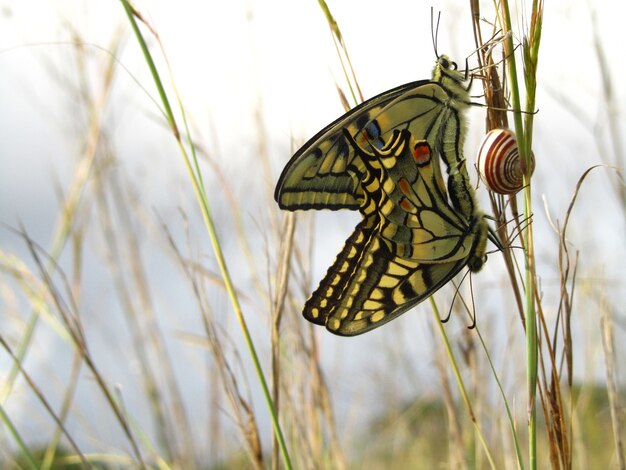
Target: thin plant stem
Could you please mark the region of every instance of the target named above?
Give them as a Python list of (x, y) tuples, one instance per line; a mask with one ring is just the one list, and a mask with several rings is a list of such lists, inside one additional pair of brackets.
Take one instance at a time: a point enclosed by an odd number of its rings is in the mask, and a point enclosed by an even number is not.
[[(57, 221), (50, 250), (51, 254), (47, 265), (47, 269), (54, 269), (57, 261), (60, 257), (69, 238), (78, 212), (84, 191), (90, 178), (101, 136), (101, 127), (100, 122), (111, 91), (116, 63), (114, 59), (119, 42), (115, 40), (112, 46), (113, 53), (104, 74), (104, 82), (101, 94), (90, 111), (89, 122), (89, 129), (82, 158), (80, 159), (74, 172), (74, 177), (63, 203), (62, 211)], [(24, 333), (15, 353), (18, 360), (12, 367), (0, 391), (0, 402), (4, 402), (8, 398), (19, 371), (17, 366), (24, 362), (36, 329), (40, 315), (39, 311), (32, 309), (26, 323)], [(38, 296), (43, 298), (45, 289)]]
[(345, 45), (341, 31), (328, 6), (324, 0), (317, 0), (325, 16), (332, 33), (334, 43), (344, 74), (347, 83), (354, 103), (357, 104), (363, 102), (364, 99), (353, 68), (351, 62), (346, 45)]
[(624, 456), (624, 443), (622, 438), (623, 432), (622, 418), (619, 411), (622, 410), (616, 377), (617, 377), (617, 363), (616, 359), (612, 321), (613, 312), (610, 311), (604, 299), (602, 299), (600, 311), (601, 311), (600, 325), (602, 336), (602, 344), (606, 369), (607, 389), (613, 435), (617, 465), (620, 470), (626, 469), (626, 460)]
[[(193, 144), (191, 150), (194, 164), (191, 162), (181, 138), (175, 118), (160, 77), (143, 36), (135, 19), (136, 13), (127, 0), (120, 0), (139, 44), (156, 86), (163, 105), (166, 118), (177, 142), (192, 184), (216, 258), (217, 263), (241, 330), (252, 360), (271, 418), (272, 425), (282, 452), (283, 461), (287, 469), (291, 469), (292, 465), (267, 382), (265, 377), (240, 305), (239, 300), (226, 263), (216, 231), (207, 195), (202, 180)], [(191, 142), (189, 130), (185, 131)], [(181, 105), (181, 112), (184, 117), (184, 111)]]
[(514, 421), (508, 402), (502, 386), (488, 350), (478, 326), (476, 326), (475, 330), (484, 351), (495, 380), (496, 380), (497, 385), (503, 399), (504, 404), (515, 447), (517, 460), (519, 469), (524, 470), (524, 465), (521, 448), (517, 433), (515, 427)]
[(476, 418), (469, 396), (466, 389), (450, 344), (442, 324), (437, 306), (433, 296), (429, 297), (435, 322), (437, 325), (453, 370), (460, 391), (467, 409), (471, 421), (474, 426), (477, 436), (484, 450), (488, 461), (492, 469), (496, 469), (497, 467), (492, 457), (481, 429)]
[(30, 469), (35, 470), (39, 468), (27, 444), (25, 443), (16, 427), (13, 424), (5, 410), (0, 401), (0, 419), (3, 423), (15, 442), (18, 446)]
[[(522, 112), (513, 42), (510, 12), (507, 0), (501, 2), (500, 19), (505, 37), (504, 46), (513, 110), (513, 115), (520, 156), (525, 164), (526, 170), (529, 169), (532, 135), (533, 111), (535, 102), (536, 76), (536, 67), (541, 27), (542, 4), (534, 0), (532, 13), (533, 18), (529, 43), (527, 38), (524, 44), (524, 71), (526, 90), (526, 114), (522, 118)], [(537, 469), (536, 410), (536, 402), (538, 367), (537, 315), (535, 305), (535, 267), (533, 225), (529, 222), (523, 231), (525, 263), (525, 308), (527, 395), (529, 468), (533, 470)], [(523, 177), (524, 190), (523, 194), (525, 219), (531, 221), (532, 211), (532, 196), (529, 172), (525, 171)]]
[(83, 455), (72, 436), (67, 431), (63, 423), (55, 413), (51, 406), (39, 387), (34, 382), (28, 373), (23, 369), (22, 364), (18, 362), (18, 358), (15, 356), (7, 342), (5, 341), (4, 337), (0, 336), (0, 344), (14, 361), (18, 364), (19, 370), (24, 378), (43, 406), (56, 423), (65, 436), (71, 446), (74, 450), (81, 461), (81, 464), (86, 468), (90, 468), (91, 466)]
[[(273, 317), (271, 333), (272, 363), (272, 396), (276, 409), (277, 415), (280, 411), (281, 359), (280, 329), (283, 313), (283, 309), (288, 288), (291, 255), (295, 228), (295, 214), (289, 212), (284, 219), (284, 245), (281, 251), (281, 256), (278, 268), (276, 291), (275, 297), (273, 303)], [(272, 444), (272, 467), (278, 470), (278, 449), (275, 435)]]
[[(79, 351), (75, 351), (73, 361), (70, 378), (68, 381), (68, 387), (66, 391), (61, 409), (59, 413), (59, 421), (64, 424), (69, 412), (73, 401), (76, 388), (77, 388), (82, 359)], [(43, 470), (47, 470), (53, 467), (58, 447), (62, 433), (62, 429), (57, 426), (44, 455), (40, 469)]]

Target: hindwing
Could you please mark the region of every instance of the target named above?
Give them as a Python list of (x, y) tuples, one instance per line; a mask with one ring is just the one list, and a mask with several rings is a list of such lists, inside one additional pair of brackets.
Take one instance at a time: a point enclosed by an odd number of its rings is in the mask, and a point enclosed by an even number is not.
[(465, 266), (465, 260), (429, 264), (398, 257), (389, 248), (376, 229), (379, 222), (377, 215), (372, 214), (361, 222), (347, 241), (344, 247), (316, 290), (306, 302), (303, 311), (304, 317), (311, 322), (325, 326), (331, 332), (345, 337), (364, 333), (392, 320), (431, 295), (456, 275)]

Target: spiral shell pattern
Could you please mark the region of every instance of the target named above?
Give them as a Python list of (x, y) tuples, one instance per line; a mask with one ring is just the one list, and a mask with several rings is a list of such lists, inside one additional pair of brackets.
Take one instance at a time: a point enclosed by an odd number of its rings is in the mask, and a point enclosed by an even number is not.
[[(508, 129), (492, 129), (484, 138), (478, 153), (477, 163), (480, 176), (483, 181), (490, 190), (499, 194), (513, 194), (519, 191), (523, 185), (523, 178), (522, 163), (519, 156), (519, 151), (516, 138), (513, 132)], [(531, 152), (531, 175), (534, 168), (534, 156)]]

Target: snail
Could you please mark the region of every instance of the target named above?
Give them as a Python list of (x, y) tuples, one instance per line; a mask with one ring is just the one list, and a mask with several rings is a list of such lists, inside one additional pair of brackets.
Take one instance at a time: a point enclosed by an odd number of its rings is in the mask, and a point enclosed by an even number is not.
[[(523, 183), (522, 163), (519, 156), (519, 151), (516, 138), (513, 132), (508, 129), (492, 129), (484, 138), (478, 153), (477, 161), (478, 171), (482, 180), (490, 190), (499, 194), (514, 194), (522, 189)], [(531, 151), (530, 174), (534, 171), (535, 161), (534, 156)]]

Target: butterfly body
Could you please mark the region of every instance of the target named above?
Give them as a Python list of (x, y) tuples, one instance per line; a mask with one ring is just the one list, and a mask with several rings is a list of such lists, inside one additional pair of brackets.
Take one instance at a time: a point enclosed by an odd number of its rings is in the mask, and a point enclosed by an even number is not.
[[(360, 334), (389, 321), (428, 297), (452, 278), (466, 265), (475, 272), (481, 268), (485, 258), (487, 225), (475, 202), (462, 151), (464, 132), (463, 111), (469, 104), (469, 93), (463, 82), (465, 78), (445, 56), (440, 56), (433, 72), (433, 80), (418, 81), (395, 88), (366, 101), (323, 129), (306, 143), (292, 158), (283, 171), (276, 187), (275, 198), (281, 208), (289, 210), (310, 209), (357, 209), (364, 216), (316, 290), (305, 304), (303, 314), (309, 321), (326, 326), (331, 332), (342, 335)], [(444, 164), (447, 175), (447, 186), (443, 178), (440, 161)]]

